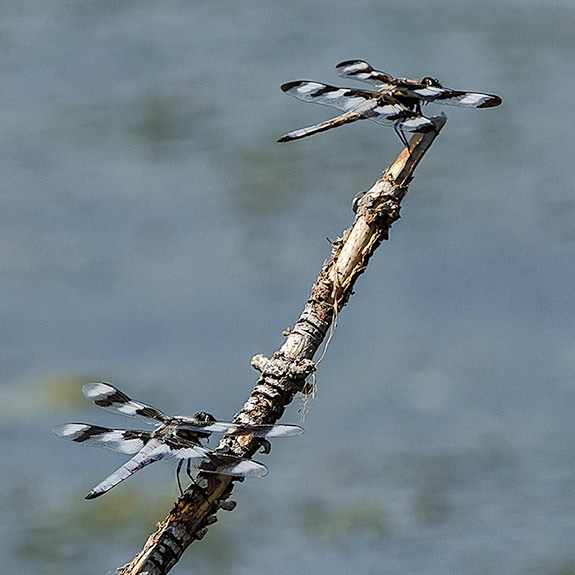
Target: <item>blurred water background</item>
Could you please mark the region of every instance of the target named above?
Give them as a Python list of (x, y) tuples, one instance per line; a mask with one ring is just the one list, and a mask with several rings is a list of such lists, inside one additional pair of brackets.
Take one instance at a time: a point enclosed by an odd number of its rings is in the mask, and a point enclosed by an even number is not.
[[(50, 434), (50, 428), (68, 420), (123, 427), (132, 423), (97, 409), (82, 398), (80, 385), (102, 379), (172, 414), (205, 410), (227, 419), (244, 403), (257, 377), (249, 361), (255, 353), (271, 354), (283, 343), (282, 332), (297, 319), (333, 239), (352, 223), (351, 197), (372, 184), (401, 148), (392, 130), (365, 121), (291, 144), (274, 143), (283, 133), (336, 115), (333, 109), (307, 105), (281, 94), (279, 85), (300, 78), (342, 84), (332, 68), (343, 59), (361, 58), (396, 76), (440, 78), (448, 87), (501, 94), (504, 106), (490, 110), (445, 109), (449, 121), (416, 173), (398, 222), (359, 282), (317, 375), (317, 398), (308, 404), (304, 437), (274, 443), (267, 479), (247, 481), (234, 492), (239, 505), (188, 551), (173, 573), (234, 574), (293, 573), (565, 575), (575, 573), (575, 311), (574, 307), (575, 209), (572, 94), (575, 90), (575, 5), (572, 1), (468, 0), (360, 2), (153, 1), (3, 1), (0, 5), (0, 222), (0, 446), (0, 526), (3, 573), (106, 573), (131, 559), (178, 493), (171, 466), (153, 465), (98, 501), (86, 502), (83, 494), (125, 460), (119, 455), (75, 446)], [(301, 402), (289, 408), (284, 421), (299, 422)]]

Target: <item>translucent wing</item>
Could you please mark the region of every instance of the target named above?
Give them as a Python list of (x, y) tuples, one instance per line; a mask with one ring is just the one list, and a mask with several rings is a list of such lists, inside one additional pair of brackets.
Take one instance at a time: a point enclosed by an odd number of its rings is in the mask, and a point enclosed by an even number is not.
[(262, 477), (268, 474), (268, 468), (262, 463), (249, 459), (240, 458), (233, 455), (214, 451), (200, 445), (171, 445), (163, 456), (163, 461), (179, 465), (181, 461), (189, 462), (189, 468), (194, 471), (203, 471), (207, 472), (240, 477)]
[(173, 419), (177, 422), (177, 428), (182, 430), (203, 432), (208, 433), (225, 433), (233, 435), (252, 435), (256, 437), (274, 438), (301, 435), (304, 431), (302, 427), (295, 425), (286, 425), (282, 424), (270, 425), (261, 425), (239, 424), (235, 423), (210, 420), (204, 421), (201, 419), (189, 418), (180, 416)]
[(460, 92), (452, 90), (445, 90), (443, 93), (438, 95), (432, 99), (427, 99), (425, 95), (419, 96), (424, 100), (442, 104), (453, 105), (462, 107), (485, 108), (494, 107), (498, 106), (502, 103), (502, 99), (498, 95), (468, 92)]
[(393, 97), (415, 98), (425, 103), (432, 102), (463, 107), (484, 108), (499, 106), (502, 102), (498, 95), (453, 90), (444, 87), (434, 78), (426, 77), (420, 82), (403, 78), (395, 79), (384, 72), (376, 70), (367, 62), (360, 60), (349, 60), (339, 63), (336, 67), (336, 71), (342, 78), (359, 80), (370, 84), (381, 90), (386, 90)]
[(200, 471), (242, 477), (264, 477), (268, 472), (266, 466), (259, 462), (248, 459), (244, 459), (228, 454), (213, 451), (201, 445), (188, 441), (163, 440), (153, 437), (151, 432), (132, 430), (119, 430), (79, 423), (69, 423), (57, 427), (52, 430), (59, 436), (83, 445), (100, 447), (126, 454), (135, 455), (96, 486), (86, 495), (86, 499), (94, 499), (106, 493), (114, 487), (144, 467), (156, 461), (162, 461), (180, 466), (185, 462), (188, 471)]
[(408, 80), (396, 80), (396, 85), (392, 92), (393, 97), (399, 97), (416, 98), (425, 103), (433, 102), (440, 104), (453, 105), (461, 107), (484, 108), (499, 106), (503, 101), (498, 95), (470, 92), (458, 91), (443, 87), (435, 79), (427, 78), (421, 83), (419, 83)]
[(435, 129), (435, 124), (429, 119), (415, 111), (409, 109), (399, 104), (385, 104), (374, 107), (371, 115), (366, 118), (370, 120), (382, 125), (392, 126), (397, 130), (402, 131), (426, 133)]
[(151, 432), (135, 430), (126, 430), (112, 429), (104, 427), (80, 423), (69, 423), (55, 427), (52, 431), (57, 435), (63, 438), (83, 445), (99, 447), (126, 454), (133, 454), (139, 451), (148, 443), (151, 438)]
[(136, 418), (155, 425), (166, 422), (170, 419), (161, 411), (144, 403), (134, 400), (118, 389), (108, 383), (100, 382), (87, 384), (82, 387), (82, 391), (86, 398), (92, 401), (98, 406), (109, 411), (123, 415)]
[(336, 73), (340, 76), (347, 79), (352, 79), (362, 81), (372, 85), (379, 89), (381, 89), (392, 85), (392, 77), (385, 73), (374, 69), (371, 65), (364, 61), (360, 60), (347, 60), (336, 65)]
[(294, 81), (282, 85), (281, 88), (285, 93), (302, 101), (332, 106), (344, 112), (355, 111), (357, 108), (367, 104), (368, 107), (376, 104), (375, 98), (376, 94), (370, 91), (345, 88), (341, 88), (316, 82), (308, 81)]
[(427, 118), (395, 101), (384, 94), (377, 94), (367, 91), (338, 88), (324, 84), (306, 81), (298, 81), (282, 85), (283, 91), (303, 101), (328, 105), (335, 107), (348, 113), (317, 124), (290, 132), (281, 137), (278, 141), (283, 142), (291, 141), (362, 119), (368, 119), (382, 125), (387, 125), (401, 131), (420, 132), (427, 132), (435, 129), (435, 125)]

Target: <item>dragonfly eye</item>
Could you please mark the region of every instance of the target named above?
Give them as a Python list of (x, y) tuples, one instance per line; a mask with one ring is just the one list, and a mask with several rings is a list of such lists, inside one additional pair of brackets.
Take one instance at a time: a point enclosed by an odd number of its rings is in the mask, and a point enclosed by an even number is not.
[(422, 83), (426, 86), (442, 87), (442, 86), (438, 79), (431, 77), (425, 77), (422, 79)]
[(215, 417), (210, 414), (206, 412), (198, 412), (194, 415), (194, 419), (195, 419), (201, 422), (206, 423), (214, 422), (216, 421)]

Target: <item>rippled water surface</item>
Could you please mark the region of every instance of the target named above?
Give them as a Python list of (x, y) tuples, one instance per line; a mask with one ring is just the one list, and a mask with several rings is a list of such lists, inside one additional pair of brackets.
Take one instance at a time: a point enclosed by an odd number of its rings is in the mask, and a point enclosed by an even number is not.
[[(92, 407), (79, 393), (82, 382), (104, 379), (171, 414), (206, 410), (225, 420), (240, 408), (257, 378), (249, 359), (256, 353), (272, 354), (283, 342), (282, 332), (296, 321), (330, 245), (353, 220), (351, 197), (371, 185), (401, 149), (393, 130), (365, 121), (290, 144), (274, 143), (283, 133), (336, 115), (333, 110), (286, 98), (278, 85), (299, 78), (339, 84), (333, 69), (338, 61), (360, 57), (396, 76), (435, 76), (451, 87), (500, 94), (504, 105), (493, 110), (446, 109), (449, 121), (416, 173), (398, 222), (359, 282), (317, 374), (317, 397), (307, 405), (304, 437), (274, 442), (268, 478), (243, 482), (234, 493), (239, 504), (190, 549), (173, 573), (233, 574), (294, 573), (446, 575), (575, 573), (575, 435), (573, 421), (575, 394), (575, 209), (571, 96), (575, 87), (575, 5), (571, 2), (498, 1), (284, 2), (73, 2), (3, 1), (0, 25), (0, 203), (0, 430), (4, 464), (0, 466), (2, 569), (8, 573), (106, 573), (132, 559), (178, 493), (171, 466), (152, 465), (98, 501), (84, 501), (84, 494), (123, 461), (122, 456), (74, 446), (51, 435), (50, 427), (69, 420), (116, 426), (132, 423)], [(299, 422), (298, 402), (287, 411), (285, 421)]]

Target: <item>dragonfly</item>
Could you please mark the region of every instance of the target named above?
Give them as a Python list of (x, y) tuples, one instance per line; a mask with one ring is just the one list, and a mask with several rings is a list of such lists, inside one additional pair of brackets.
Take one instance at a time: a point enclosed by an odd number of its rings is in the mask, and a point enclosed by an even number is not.
[(393, 127), (403, 143), (408, 144), (404, 132), (426, 133), (435, 129), (435, 123), (422, 114), (422, 105), (433, 102), (463, 107), (486, 108), (498, 106), (502, 101), (501, 97), (491, 94), (459, 91), (444, 87), (436, 78), (426, 77), (419, 81), (402, 78), (395, 78), (374, 68), (364, 60), (347, 60), (336, 65), (336, 73), (343, 78), (357, 80), (367, 83), (374, 87), (375, 91), (337, 87), (312, 81), (296, 81), (283, 84), (280, 88), (287, 94), (303, 101), (327, 105), (337, 108), (344, 113), (329, 120), (290, 132), (281, 137), (278, 142), (293, 141), (320, 132), (360, 120), (368, 119), (379, 124)]
[(265, 453), (269, 452), (270, 446), (267, 438), (295, 436), (303, 433), (303, 428), (296, 425), (286, 425), (246, 424), (218, 421), (209, 413), (199, 412), (192, 417), (182, 416), (170, 417), (154, 407), (133, 399), (109, 383), (100, 382), (83, 385), (82, 390), (85, 397), (96, 405), (111, 412), (135, 418), (154, 426), (155, 430), (148, 431), (127, 429), (115, 429), (82, 423), (68, 423), (55, 427), (52, 431), (58, 436), (82, 445), (99, 447), (134, 456), (98, 484), (86, 495), (85, 499), (94, 499), (106, 493), (139, 470), (156, 461), (163, 461), (177, 465), (176, 474), (179, 490), (183, 493), (179, 475), (184, 466), (188, 476), (194, 482), (194, 473), (203, 472), (240, 477), (263, 477), (269, 472), (265, 465), (251, 459), (241, 458), (226, 452), (211, 450), (202, 443), (213, 433), (262, 438)]

